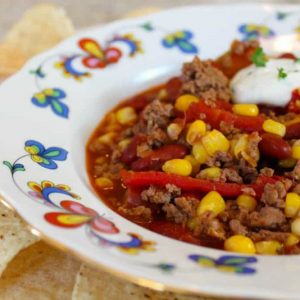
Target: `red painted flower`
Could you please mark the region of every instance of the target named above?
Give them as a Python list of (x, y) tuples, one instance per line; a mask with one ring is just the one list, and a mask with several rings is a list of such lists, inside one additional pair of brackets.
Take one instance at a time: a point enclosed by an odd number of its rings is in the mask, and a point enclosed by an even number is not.
[(85, 51), (88, 55), (82, 59), (82, 63), (88, 68), (103, 68), (110, 64), (118, 62), (122, 55), (122, 52), (117, 48), (113, 47), (109, 47), (105, 49), (102, 49), (102, 47), (95, 40), (87, 38), (79, 40), (79, 44), (80, 48)]
[(96, 211), (76, 202), (68, 200), (60, 202), (61, 207), (69, 212), (53, 212), (45, 214), (45, 219), (50, 223), (57, 226), (68, 228), (74, 228), (79, 227), (85, 224), (88, 224), (96, 231), (108, 234), (115, 234), (119, 233), (119, 229), (110, 221), (98, 215)]

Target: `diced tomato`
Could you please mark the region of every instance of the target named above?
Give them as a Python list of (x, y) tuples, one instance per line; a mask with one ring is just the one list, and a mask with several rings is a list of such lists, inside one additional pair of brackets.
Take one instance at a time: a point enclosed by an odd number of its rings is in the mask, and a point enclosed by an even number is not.
[(299, 90), (295, 90), (292, 92), (292, 96), (290, 101), (287, 106), (287, 109), (289, 112), (300, 113), (300, 97)]

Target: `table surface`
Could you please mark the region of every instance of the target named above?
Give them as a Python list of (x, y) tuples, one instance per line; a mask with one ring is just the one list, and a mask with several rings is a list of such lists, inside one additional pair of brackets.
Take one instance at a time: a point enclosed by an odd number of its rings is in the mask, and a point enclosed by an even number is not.
[[(215, 4), (234, 3), (242, 3), (247, 1), (239, 0), (165, 0), (116, 0), (112, 1), (106, 0), (27, 0), (0, 0), (0, 40), (4, 35), (5, 33), (15, 21), (19, 19), (23, 12), (34, 4), (41, 3), (54, 3), (64, 7), (68, 14), (74, 22), (76, 28), (87, 27), (99, 23), (108, 22), (122, 17), (131, 11), (141, 9), (147, 7), (157, 7), (162, 9), (182, 5), (217, 3)], [(262, 3), (266, 2), (273, 3), (300, 3), (300, 0), (292, 0), (288, 1), (280, 0), (248, 0), (248, 2), (254, 3), (252, 2)]]

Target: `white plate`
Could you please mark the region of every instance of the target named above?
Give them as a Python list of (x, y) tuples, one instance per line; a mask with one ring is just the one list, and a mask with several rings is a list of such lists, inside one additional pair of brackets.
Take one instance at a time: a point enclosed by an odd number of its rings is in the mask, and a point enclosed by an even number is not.
[[(74, 253), (86, 260), (142, 285), (158, 289), (170, 289), (182, 292), (238, 297), (284, 299), (300, 299), (300, 256), (241, 256), (223, 251), (196, 246), (167, 238), (144, 229), (126, 220), (112, 211), (99, 200), (89, 185), (85, 168), (85, 144), (92, 130), (107, 110), (113, 107), (118, 101), (163, 81), (172, 75), (178, 73), (183, 61), (189, 61), (196, 53), (204, 58), (215, 57), (227, 49), (234, 38), (245, 39), (259, 37), (269, 51), (290, 51), (299, 48), (299, 30), (300, 6), (250, 5), (221, 6), (193, 6), (174, 9), (138, 19), (115, 22), (104, 27), (100, 26), (72, 37), (51, 50), (30, 60), (20, 72), (2, 84), (0, 88), (1, 107), (0, 112), (0, 132), (1, 140), (0, 161), (7, 161), (0, 169), (0, 192), (4, 199), (38, 232), (49, 241)], [(104, 50), (107, 61), (118, 60), (105, 66), (101, 57)]]

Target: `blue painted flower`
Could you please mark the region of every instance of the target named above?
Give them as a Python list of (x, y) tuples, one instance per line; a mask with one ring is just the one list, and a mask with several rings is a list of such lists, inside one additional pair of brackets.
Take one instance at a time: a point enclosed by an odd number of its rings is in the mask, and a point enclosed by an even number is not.
[(62, 70), (63, 71), (63, 75), (68, 78), (73, 77), (75, 80), (80, 81), (85, 77), (91, 77), (91, 74), (88, 72), (80, 71), (76, 69), (73, 65), (73, 62), (81, 55), (73, 55), (71, 56), (62, 58), (61, 61), (55, 63), (55, 67)]
[(121, 42), (125, 44), (128, 48), (129, 52), (129, 56), (132, 57), (139, 53), (143, 53), (143, 50), (141, 46), (141, 41), (139, 41), (132, 33), (128, 33), (126, 34), (120, 35), (116, 35), (110, 42), (109, 40), (109, 45), (113, 45), (116, 42)]
[(50, 106), (53, 112), (57, 115), (64, 118), (68, 118), (69, 110), (68, 106), (62, 102), (60, 100), (66, 97), (66, 93), (61, 89), (57, 88), (48, 88), (50, 89), (45, 89), (38, 93), (34, 94), (34, 95), (31, 100), (34, 105), (44, 108)]
[(197, 54), (198, 52), (198, 48), (193, 44), (192, 44), (190, 40), (194, 37), (191, 31), (184, 30), (180, 30), (170, 34), (164, 37), (162, 41), (162, 45), (167, 48), (169, 48), (178, 47), (180, 51), (181, 51), (188, 54)]
[(247, 264), (253, 263), (257, 263), (257, 259), (258, 258), (249, 256), (250, 257), (242, 256), (234, 256), (228, 255), (222, 256), (218, 259), (214, 259), (210, 257), (196, 254), (195, 254), (187, 256), (189, 259), (196, 262), (198, 264), (203, 267), (211, 268), (215, 268), (223, 272), (229, 272), (241, 274), (252, 274), (256, 272), (256, 270), (252, 268), (247, 266)]
[(25, 142), (25, 151), (29, 153), (30, 155), (32, 160), (37, 163), (41, 166), (48, 169), (56, 169), (57, 165), (55, 161), (63, 161), (67, 159), (67, 154), (69, 153), (65, 150), (61, 148), (57, 147), (50, 147), (46, 149), (42, 144), (36, 141), (32, 140), (29, 140)]
[(254, 40), (260, 38), (269, 38), (275, 36), (275, 32), (271, 29), (268, 27), (264, 25), (250, 24), (242, 24), (238, 29), (240, 33), (242, 33), (244, 36), (243, 40)]

